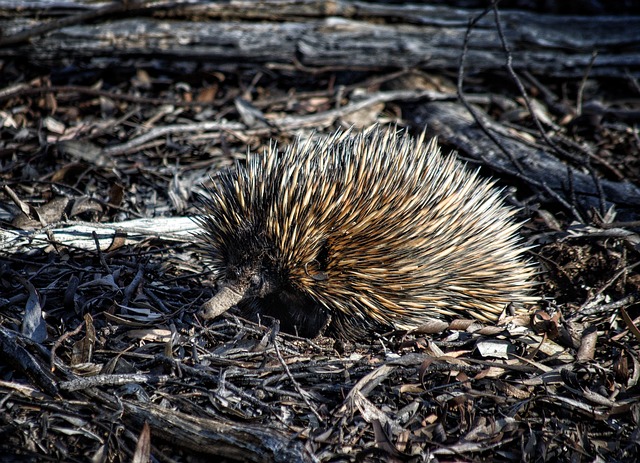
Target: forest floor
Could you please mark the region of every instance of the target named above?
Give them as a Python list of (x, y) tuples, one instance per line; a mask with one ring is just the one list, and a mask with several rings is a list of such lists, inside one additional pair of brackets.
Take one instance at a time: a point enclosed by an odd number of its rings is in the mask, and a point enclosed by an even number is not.
[[(342, 128), (397, 124), (417, 136), (422, 129), (415, 115), (422, 102), (381, 99), (356, 111), (335, 112), (369, 96), (406, 88), (456, 94), (456, 72), (324, 69), (314, 72), (295, 66), (188, 64), (131, 61), (107, 68), (42, 68), (17, 59), (3, 61), (0, 76), (0, 334), (0, 453), (6, 461), (206, 461), (214, 454), (229, 461), (623, 461), (636, 461), (640, 452), (640, 274), (640, 214), (631, 207), (612, 208), (603, 196), (598, 211), (575, 202), (570, 189), (552, 194), (519, 178), (482, 166), (482, 174), (494, 176), (525, 224), (521, 233), (531, 246), (529, 256), (540, 268), (539, 304), (532, 308), (529, 327), (510, 322), (489, 326), (466, 319), (408, 332), (381, 333), (356, 343), (322, 337), (310, 340), (279, 332), (272, 319), (256, 325), (232, 311), (206, 324), (196, 311), (216, 290), (206, 263), (193, 237), (163, 220), (197, 216), (194, 196), (220, 170), (244, 158), (247, 149), (260, 153), (272, 139), (284, 146), (299, 136), (320, 135)], [(523, 79), (527, 94), (550, 137), (577, 155), (592, 153), (581, 168), (597, 178), (640, 186), (640, 84), (633, 78), (538, 79)], [(493, 121), (543, 147), (545, 143), (517, 85), (505, 71), (477, 74), (464, 86), (467, 96), (489, 96), (477, 104)], [(77, 242), (57, 234), (71, 227), (98, 226)], [(151, 228), (112, 234), (129, 220), (150, 219)], [(468, 155), (448, 138), (443, 150), (455, 149), (468, 161)]]

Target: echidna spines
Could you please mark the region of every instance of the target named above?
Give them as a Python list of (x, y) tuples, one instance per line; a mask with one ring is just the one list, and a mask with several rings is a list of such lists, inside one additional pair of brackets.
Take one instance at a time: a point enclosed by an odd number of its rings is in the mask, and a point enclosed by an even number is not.
[(284, 326), (313, 336), (324, 326), (306, 326), (326, 322), (335, 334), (351, 337), (370, 329), (415, 327), (430, 318), (446, 316), (468, 316), (494, 322), (509, 302), (520, 305), (532, 302), (531, 292), (534, 269), (522, 259), (525, 248), (520, 245), (513, 209), (504, 206), (498, 190), (450, 156), (441, 156), (435, 140), (425, 143), (423, 135), (415, 140), (376, 128), (359, 135), (339, 131), (325, 139), (294, 143), (281, 152), (272, 144), (263, 155), (249, 154), (246, 165), (222, 172), (204, 201), (205, 213), (200, 219), (212, 266), (224, 290), (207, 304), (209, 316), (218, 314), (234, 304), (253, 316), (260, 314), (279, 317)]

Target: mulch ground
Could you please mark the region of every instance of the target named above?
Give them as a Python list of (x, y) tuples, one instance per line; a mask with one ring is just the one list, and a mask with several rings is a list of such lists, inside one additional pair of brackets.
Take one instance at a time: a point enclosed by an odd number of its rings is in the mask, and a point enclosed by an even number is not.
[[(640, 337), (638, 217), (616, 218), (613, 211), (580, 211), (586, 223), (578, 223), (552, 198), (534, 195), (526, 184), (505, 183), (523, 208), (519, 217), (529, 220), (522, 231), (532, 246), (531, 258), (540, 264), (540, 304), (533, 308), (530, 327), (509, 323), (490, 327), (466, 319), (435, 323), (412, 332), (381, 333), (355, 344), (329, 338), (303, 339), (280, 333), (273, 319), (258, 325), (239, 318), (233, 311), (206, 325), (195, 315), (216, 288), (192, 238), (170, 239), (152, 230), (134, 245), (118, 239), (105, 249), (57, 241), (52, 231), (77, 224), (107, 224), (142, 218), (196, 216), (193, 197), (210, 176), (251, 150), (261, 150), (273, 138), (285, 144), (302, 132), (396, 122), (411, 127), (400, 102), (384, 102), (348, 116), (322, 116), (356, 99), (363, 89), (373, 93), (403, 74), (354, 72), (327, 69), (313, 74), (293, 68), (194, 66), (186, 70), (151, 64), (124, 63), (117, 69), (42, 69), (7, 60), (0, 76), (0, 226), (4, 232), (0, 245), (0, 451), (3, 461), (206, 461), (214, 454), (228, 461), (636, 461), (640, 452)], [(639, 82), (601, 79), (566, 81), (541, 79), (526, 86), (539, 108), (557, 127), (557, 136), (588, 147), (607, 162), (594, 164), (598, 176), (640, 184), (640, 146), (637, 113), (640, 108)], [(496, 121), (509, 121), (509, 128), (540, 139), (516, 87), (491, 88), (492, 77), (487, 75), (475, 79), (473, 93), (499, 94), (521, 111), (517, 118), (488, 103), (484, 108)], [(542, 93), (553, 94), (574, 112), (564, 115), (545, 105)], [(582, 95), (581, 108), (603, 104), (618, 111), (578, 112), (576, 95)], [(9, 232), (21, 232), (19, 244), (9, 238)], [(571, 203), (570, 192), (559, 192)]]

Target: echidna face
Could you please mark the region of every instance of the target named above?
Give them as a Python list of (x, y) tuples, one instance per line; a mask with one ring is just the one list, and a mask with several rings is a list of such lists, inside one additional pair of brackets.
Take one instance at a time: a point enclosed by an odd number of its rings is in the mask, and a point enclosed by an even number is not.
[[(222, 313), (232, 306), (237, 306), (244, 317), (270, 325), (269, 319), (279, 319), (282, 331), (306, 337), (313, 337), (319, 334), (326, 326), (330, 319), (326, 311), (311, 298), (292, 285), (291, 279), (287, 268), (281, 265), (282, 260), (278, 259), (276, 247), (266, 238), (260, 226), (253, 225), (240, 227), (235, 233), (214, 245), (210, 242), (214, 234), (210, 233), (206, 235), (207, 244), (212, 260), (212, 266), (217, 273), (218, 293), (203, 306), (201, 314), (204, 318), (212, 318)], [(209, 216), (200, 220), (209, 230), (213, 225)]]
[(265, 278), (264, 274), (257, 269), (252, 267), (239, 268), (230, 265), (227, 269), (225, 277), (220, 283), (225, 286), (232, 286), (237, 289), (244, 289), (243, 294), (243, 298), (252, 298), (256, 297), (261, 298), (273, 291), (271, 280)]
[(279, 289), (284, 278), (279, 272), (264, 245), (251, 240), (236, 243), (235, 249), (230, 249), (222, 259), (223, 263), (219, 268), (218, 284), (235, 288), (242, 296), (241, 300), (248, 299), (263, 298)]
[(252, 265), (246, 263), (241, 267), (234, 265), (228, 266), (224, 277), (218, 281), (220, 289), (216, 296), (203, 306), (205, 318), (209, 318), (221, 308), (226, 308), (235, 305), (239, 308), (244, 316), (252, 320), (268, 324), (268, 318), (279, 319), (282, 331), (306, 337), (313, 337), (319, 334), (330, 320), (329, 316), (318, 304), (298, 290), (288, 285), (286, 276), (274, 271), (269, 262), (254, 261)]

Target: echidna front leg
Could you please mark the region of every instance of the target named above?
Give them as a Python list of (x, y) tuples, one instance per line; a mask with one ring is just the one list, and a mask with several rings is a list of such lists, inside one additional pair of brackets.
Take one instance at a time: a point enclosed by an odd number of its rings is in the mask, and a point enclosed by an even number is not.
[(284, 332), (308, 338), (313, 338), (323, 333), (331, 320), (330, 314), (325, 311), (312, 299), (294, 290), (282, 290), (267, 295), (261, 298), (246, 299), (239, 302), (238, 306), (245, 317), (251, 320), (265, 322), (265, 317), (274, 318), (280, 320), (280, 328)]

